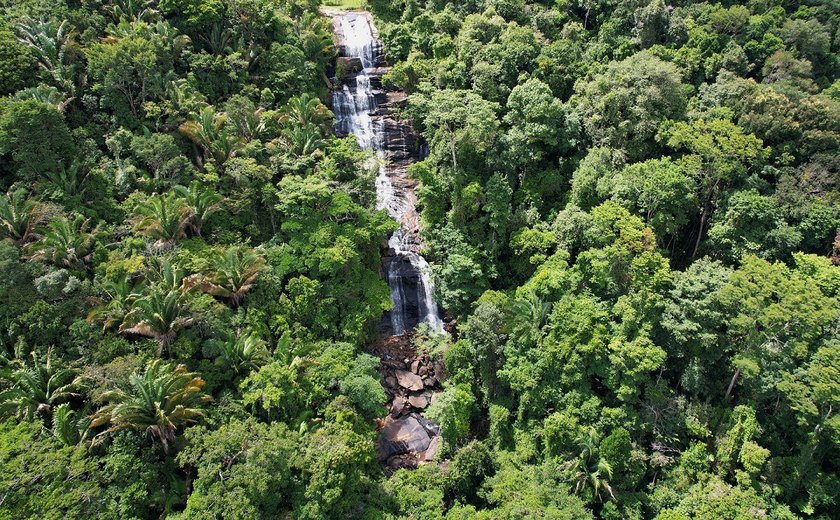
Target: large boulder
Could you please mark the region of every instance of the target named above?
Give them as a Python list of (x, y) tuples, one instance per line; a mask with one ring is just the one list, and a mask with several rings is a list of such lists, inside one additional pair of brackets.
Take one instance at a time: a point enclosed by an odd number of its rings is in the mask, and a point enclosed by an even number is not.
[(423, 380), (417, 375), (405, 370), (396, 370), (395, 374), (399, 385), (404, 388), (411, 391), (418, 391), (423, 390), (424, 386)]
[(392, 456), (402, 454), (411, 454), (415, 455), (426, 451), (431, 443), (433, 436), (423, 423), (428, 421), (417, 414), (413, 413), (407, 416), (396, 419), (388, 418), (380, 433), (381, 437), (377, 447), (377, 456), (380, 460), (384, 460)]

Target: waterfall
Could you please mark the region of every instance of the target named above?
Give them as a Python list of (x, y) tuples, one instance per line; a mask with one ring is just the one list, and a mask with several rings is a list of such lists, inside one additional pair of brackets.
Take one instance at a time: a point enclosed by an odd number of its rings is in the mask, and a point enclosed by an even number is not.
[(334, 25), (341, 42), (341, 57), (349, 59), (358, 59), (362, 68), (343, 80), (342, 88), (333, 90), (333, 109), (336, 116), (336, 132), (340, 135), (354, 135), (362, 149), (373, 151), (378, 165), (378, 174), (376, 178), (377, 209), (384, 209), (401, 225), (388, 240), (389, 251), (383, 258), (383, 273), (389, 285), (393, 307), (385, 316), (383, 328), (393, 335), (402, 335), (421, 323), (427, 323), (436, 331), (444, 330), (438, 307), (433, 298), (434, 288), (430, 277), (428, 264), (419, 253), (421, 245), (418, 235), (419, 227), (415, 206), (414, 183), (406, 177), (405, 170), (414, 157), (408, 145), (407, 124), (389, 117), (390, 110), (387, 93), (378, 87), (380, 76), (388, 70), (378, 66), (383, 62), (381, 46), (366, 14), (349, 12), (334, 17)]

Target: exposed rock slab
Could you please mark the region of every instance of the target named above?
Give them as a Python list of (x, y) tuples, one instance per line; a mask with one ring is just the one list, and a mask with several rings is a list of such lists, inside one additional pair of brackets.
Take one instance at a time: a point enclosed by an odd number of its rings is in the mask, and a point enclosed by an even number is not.
[(386, 419), (386, 423), (380, 433), (381, 437), (378, 447), (377, 457), (383, 461), (395, 455), (425, 453), (436, 435), (430, 433), (427, 420), (418, 414), (413, 413), (407, 416), (396, 419)]
[(415, 374), (404, 370), (396, 370), (395, 374), (399, 385), (407, 390), (416, 391), (422, 390), (424, 387), (424, 383), (422, 378)]

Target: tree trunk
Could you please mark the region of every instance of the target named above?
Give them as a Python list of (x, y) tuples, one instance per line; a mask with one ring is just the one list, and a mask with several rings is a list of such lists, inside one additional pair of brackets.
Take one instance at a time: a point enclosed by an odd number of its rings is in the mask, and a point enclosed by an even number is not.
[(456, 151), (454, 134), (450, 140), (450, 147), (451, 157), (453, 164), (453, 171), (457, 176), (457, 166)]
[(701, 218), (699, 226), (698, 233), (694, 249), (692, 255), (692, 260), (696, 257), (703, 234), (708, 217), (708, 214), (710, 210), (710, 203), (705, 201), (701, 214)]
[(729, 397), (735, 385), (740, 374), (740, 368), (737, 368), (733, 375), (729, 385), (726, 391), (725, 397)]

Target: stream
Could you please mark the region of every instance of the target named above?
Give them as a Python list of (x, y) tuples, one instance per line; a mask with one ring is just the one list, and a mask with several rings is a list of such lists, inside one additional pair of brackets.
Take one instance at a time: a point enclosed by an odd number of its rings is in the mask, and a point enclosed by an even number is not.
[(439, 427), (424, 417), (421, 412), (434, 400), (440, 386), (441, 364), (415, 352), (411, 345), (410, 334), (419, 324), (426, 323), (433, 331), (442, 332), (443, 326), (426, 260), (421, 256), (420, 223), (416, 209), (415, 180), (408, 178), (406, 170), (420, 156), (417, 138), (409, 122), (399, 119), (396, 110), (407, 100), (404, 92), (383, 89), (381, 76), (389, 72), (371, 15), (363, 11), (324, 11), (332, 20), (339, 52), (336, 85), (332, 94), (332, 107), (336, 117), (336, 134), (340, 136), (354, 135), (361, 148), (373, 152), (378, 170), (376, 181), (377, 208), (386, 210), (399, 224), (399, 228), (388, 238), (387, 247), (383, 247), (381, 271), (389, 286), (393, 307), (383, 317), (380, 327), (380, 339), (372, 349), (380, 358), (381, 382), (389, 398), (388, 415), (377, 422), (380, 435), (376, 450), (378, 460), (389, 470), (416, 466), (433, 460), (440, 445)]

